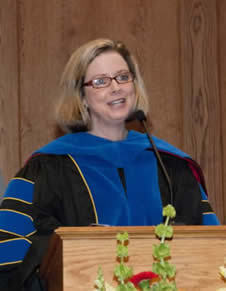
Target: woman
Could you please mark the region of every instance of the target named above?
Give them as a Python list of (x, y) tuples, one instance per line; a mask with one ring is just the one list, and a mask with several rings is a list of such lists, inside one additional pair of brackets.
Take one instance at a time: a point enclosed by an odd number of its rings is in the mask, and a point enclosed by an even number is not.
[(57, 116), (59, 124), (66, 130), (71, 132), (45, 146), (34, 153), (26, 164), (9, 184), (1, 207), (0, 216), (1, 242), (0, 246), (2, 273), (5, 279), (5, 284), (9, 286), (8, 278), (13, 278), (15, 283), (9, 290), (23, 286), (30, 290), (38, 281), (27, 280), (40, 263), (50, 235), (58, 226), (83, 226), (95, 224), (120, 225), (155, 225), (162, 221), (162, 206), (173, 202), (177, 212), (176, 222), (184, 224), (215, 224), (219, 223), (207, 200), (199, 166), (184, 153), (160, 139), (153, 138), (172, 182), (173, 194), (169, 193), (167, 182), (146, 135), (126, 129), (126, 120), (137, 110), (142, 110), (146, 115), (148, 108), (148, 100), (143, 81), (134, 58), (123, 44), (106, 39), (99, 39), (88, 43), (76, 50), (69, 60), (62, 77), (63, 94), (57, 107)]

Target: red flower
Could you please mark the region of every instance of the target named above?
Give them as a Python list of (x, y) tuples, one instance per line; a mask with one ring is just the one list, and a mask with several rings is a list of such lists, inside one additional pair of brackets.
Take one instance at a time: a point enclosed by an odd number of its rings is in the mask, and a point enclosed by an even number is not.
[(139, 283), (143, 280), (150, 280), (158, 277), (158, 275), (152, 272), (141, 272), (137, 274), (132, 276), (129, 280), (131, 282), (137, 287)]

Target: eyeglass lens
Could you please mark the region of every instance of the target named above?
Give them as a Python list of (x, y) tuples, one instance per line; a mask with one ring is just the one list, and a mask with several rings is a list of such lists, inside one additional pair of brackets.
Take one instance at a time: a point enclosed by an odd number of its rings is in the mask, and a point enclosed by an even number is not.
[(97, 88), (106, 87), (110, 85), (113, 79), (119, 84), (125, 83), (129, 82), (133, 80), (133, 75), (129, 72), (123, 72), (125, 73), (121, 73), (113, 77), (103, 77), (97, 78), (93, 80), (91, 80), (92, 84), (91, 85), (95, 88)]

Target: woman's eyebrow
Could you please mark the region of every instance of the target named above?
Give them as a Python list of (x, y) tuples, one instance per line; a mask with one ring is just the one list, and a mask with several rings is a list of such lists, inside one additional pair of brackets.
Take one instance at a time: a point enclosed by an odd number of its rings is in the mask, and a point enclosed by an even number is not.
[(96, 78), (103, 77), (108, 77), (116, 75), (119, 73), (124, 72), (129, 72), (129, 70), (127, 69), (121, 69), (117, 71), (113, 74), (112, 75), (110, 74), (105, 73), (101, 74), (94, 75), (91, 79), (91, 80)]

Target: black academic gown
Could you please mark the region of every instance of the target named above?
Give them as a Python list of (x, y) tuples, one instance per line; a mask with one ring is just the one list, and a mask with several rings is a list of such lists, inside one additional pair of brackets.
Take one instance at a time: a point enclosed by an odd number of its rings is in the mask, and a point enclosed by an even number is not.
[[(19, 200), (7, 199), (2, 202), (1, 209), (12, 209), (32, 217), (36, 231), (28, 238), (31, 242), (31, 246), (28, 250), (23, 261), (13, 264), (5, 264), (0, 267), (0, 290), (8, 291), (21, 290), (38, 291), (44, 288), (39, 279), (37, 269), (40, 264), (48, 245), (48, 241), (53, 230), (60, 226), (87, 226), (96, 222), (96, 218), (92, 202), (81, 174), (68, 155), (40, 154), (36, 154), (31, 158), (21, 170), (17, 173), (16, 177), (31, 181), (35, 181), (34, 188), (33, 200), (31, 204), (26, 204)], [(161, 156), (171, 179), (174, 193), (173, 203), (177, 212), (176, 223), (192, 225), (203, 223), (203, 213), (207, 211), (213, 211), (208, 203), (203, 203), (200, 188), (186, 160), (182, 159), (170, 154), (161, 152)], [(166, 180), (160, 167), (158, 165), (158, 178), (163, 206), (171, 202), (170, 194)], [(0, 240), (3, 241), (14, 237), (12, 233), (10, 235), (3, 231), (0, 234)], [(121, 181), (123, 185), (123, 179)]]

